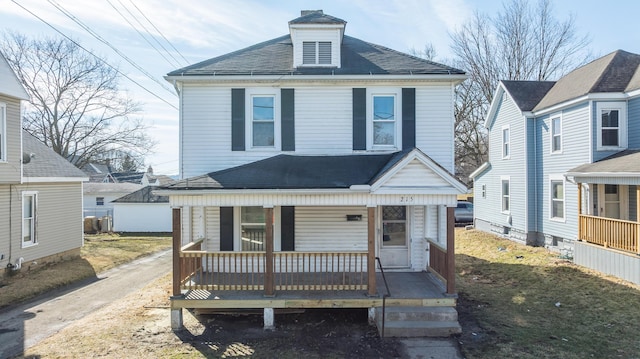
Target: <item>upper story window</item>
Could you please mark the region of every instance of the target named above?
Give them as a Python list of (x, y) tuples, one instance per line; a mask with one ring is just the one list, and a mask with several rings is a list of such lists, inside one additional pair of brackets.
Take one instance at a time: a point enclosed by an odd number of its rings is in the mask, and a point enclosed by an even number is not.
[(627, 147), (627, 129), (626, 106), (626, 102), (602, 102), (597, 104), (596, 108), (597, 120), (597, 146), (598, 150), (619, 150)]
[(23, 208), (22, 215), (23, 221), (22, 238), (22, 246), (24, 247), (36, 244), (37, 243), (36, 236), (36, 221), (37, 199), (37, 192), (23, 192), (22, 197), (22, 202)]
[(551, 119), (551, 153), (557, 153), (562, 152), (562, 126), (561, 117), (555, 117)]
[(7, 149), (6, 142), (7, 137), (6, 132), (6, 104), (0, 102), (0, 162), (7, 161), (7, 157), (6, 153)]
[(373, 95), (373, 146), (396, 146), (396, 101), (395, 96), (391, 95), (381, 95), (383, 96)]
[(510, 126), (506, 126), (502, 128), (502, 159), (506, 159), (510, 157)]
[(251, 127), (252, 137), (252, 147), (274, 147), (275, 141), (275, 96), (252, 96), (252, 123)]
[(305, 41), (303, 44), (303, 65), (332, 65), (332, 43), (329, 41), (322, 41), (314, 42)]

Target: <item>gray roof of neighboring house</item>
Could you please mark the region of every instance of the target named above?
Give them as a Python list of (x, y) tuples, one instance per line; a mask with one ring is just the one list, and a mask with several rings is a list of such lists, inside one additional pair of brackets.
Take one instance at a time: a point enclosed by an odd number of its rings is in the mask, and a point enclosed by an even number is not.
[(133, 183), (140, 184), (146, 172), (115, 172), (111, 173), (111, 175), (115, 180), (121, 183)]
[(23, 130), (23, 152), (32, 156), (29, 162), (23, 165), (23, 177), (35, 177), (76, 178), (80, 181), (89, 177), (82, 171), (41, 142), (35, 137)]
[(550, 107), (560, 103), (592, 93), (623, 92), (629, 91), (640, 88), (640, 76), (638, 68), (640, 64), (640, 55), (631, 53), (621, 50), (617, 50), (576, 69), (560, 79), (555, 84), (546, 94), (533, 110), (536, 111)]
[(154, 186), (146, 186), (136, 191), (119, 198), (110, 202), (117, 203), (169, 203), (169, 196), (162, 196), (153, 194), (154, 190), (159, 189)]
[(346, 21), (326, 14), (324, 14), (322, 10), (303, 10), (300, 17), (290, 21), (289, 24), (346, 24)]
[(282, 154), (269, 158), (244, 165), (178, 181), (163, 187), (163, 189), (175, 189), (179, 190), (198, 189), (331, 189), (348, 188), (353, 185), (364, 185), (371, 184), (408, 154), (409, 150), (399, 152), (379, 154), (316, 156), (304, 155), (290, 155)]
[(593, 163), (584, 164), (567, 171), (568, 174), (576, 175), (581, 173), (585, 174), (590, 173), (625, 174), (640, 174), (640, 149), (627, 149)]
[(513, 99), (521, 111), (531, 111), (554, 85), (555, 81), (521, 81), (503, 80), (502, 83)]
[(143, 187), (139, 184), (129, 183), (85, 183), (83, 186), (83, 194), (98, 194), (121, 193), (130, 193), (135, 191)]
[(170, 72), (167, 76), (198, 75), (205, 76), (228, 75), (357, 75), (384, 74), (464, 74), (464, 71), (413, 56), (378, 45), (370, 43), (344, 35), (341, 50), (341, 67), (293, 67), (293, 46), (289, 34), (255, 45)]

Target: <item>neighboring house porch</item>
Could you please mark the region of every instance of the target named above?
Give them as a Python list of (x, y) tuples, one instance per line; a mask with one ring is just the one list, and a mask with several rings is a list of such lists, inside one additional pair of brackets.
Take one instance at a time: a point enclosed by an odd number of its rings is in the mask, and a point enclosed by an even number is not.
[(174, 328), (181, 326), (181, 308), (264, 308), (266, 327), (273, 327), (273, 311), (282, 308), (369, 308), (370, 320), (376, 321), (381, 332), (386, 323), (385, 335), (409, 335), (389, 316), (402, 306), (405, 315), (430, 324), (411, 335), (447, 335), (461, 331), (455, 310), (454, 233), (454, 210), (457, 194), (467, 191), (462, 184), (417, 149), (392, 154), (329, 156), (279, 156), (238, 167), (180, 181), (164, 188), (173, 208), (174, 262), (172, 321)]
[(580, 166), (568, 171), (567, 177), (578, 184), (578, 238), (581, 242), (576, 243), (574, 260), (578, 264), (640, 284), (640, 150), (625, 150), (597, 162)]

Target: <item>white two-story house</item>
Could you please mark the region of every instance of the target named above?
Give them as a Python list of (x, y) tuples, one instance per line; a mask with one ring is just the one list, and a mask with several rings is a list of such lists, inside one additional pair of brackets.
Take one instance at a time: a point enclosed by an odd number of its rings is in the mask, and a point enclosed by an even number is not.
[[(318, 11), (303, 11), (301, 16), (289, 22), (289, 34), (171, 72), (165, 78), (175, 86), (180, 98), (180, 180), (159, 191), (169, 196), (173, 208), (174, 248), (174, 296), (172, 300), (173, 327), (181, 326), (181, 308), (264, 308), (266, 327), (273, 326), (273, 309), (290, 307), (368, 307), (371, 321), (382, 321), (377, 309), (385, 304), (401, 311), (424, 306), (443, 313), (444, 323), (417, 331), (414, 335), (446, 335), (460, 331), (455, 310), (453, 209), (466, 187), (454, 177), (454, 87), (467, 77), (462, 71), (345, 35), (346, 22)], [(392, 335), (395, 323), (387, 322), (387, 335)]]

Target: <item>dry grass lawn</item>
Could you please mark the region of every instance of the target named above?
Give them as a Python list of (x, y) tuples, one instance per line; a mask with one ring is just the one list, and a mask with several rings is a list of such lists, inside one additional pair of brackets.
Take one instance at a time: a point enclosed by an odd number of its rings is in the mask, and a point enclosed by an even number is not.
[(99, 235), (85, 235), (85, 244), (82, 248), (80, 257), (71, 260), (40, 266), (30, 270), (21, 270), (16, 273), (0, 277), (0, 308), (32, 298), (49, 290), (58, 288), (85, 279), (93, 277), (98, 273), (157, 251), (170, 248), (172, 239), (168, 236), (101, 234)]
[(457, 289), (460, 295), (459, 306), (463, 331), (461, 348), (467, 358), (640, 358), (640, 287), (575, 265), (542, 248), (528, 247), (478, 231), (461, 229), (456, 232)]

